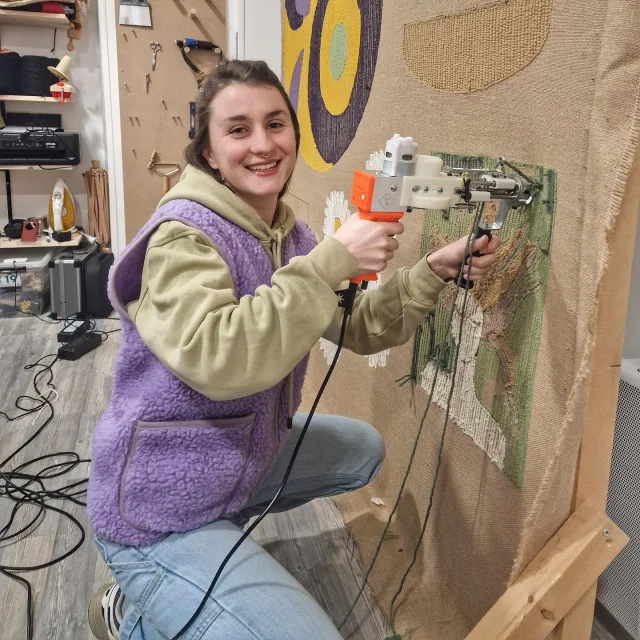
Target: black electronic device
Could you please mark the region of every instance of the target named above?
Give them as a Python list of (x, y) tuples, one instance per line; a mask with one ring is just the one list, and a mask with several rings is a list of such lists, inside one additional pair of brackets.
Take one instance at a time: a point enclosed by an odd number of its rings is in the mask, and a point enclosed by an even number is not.
[(83, 265), (82, 269), (83, 295), (83, 313), (93, 318), (106, 318), (112, 313), (113, 308), (108, 296), (108, 280), (110, 269), (114, 262), (114, 255), (111, 253), (97, 252), (91, 255)]
[(57, 342), (66, 343), (86, 333), (91, 327), (91, 321), (83, 319), (79, 319), (68, 323), (57, 335)]
[(7, 127), (19, 127), (31, 129), (46, 129), (58, 131), (63, 131), (62, 126), (62, 116), (58, 113), (36, 113), (14, 112), (7, 112), (5, 120)]
[(55, 319), (64, 318), (75, 318), (77, 313), (90, 318), (106, 318), (114, 311), (108, 296), (108, 282), (109, 272), (114, 260), (114, 254), (101, 252), (94, 244), (82, 249), (70, 250), (58, 256), (49, 263), (51, 300), (51, 317)]
[(71, 231), (53, 231), (52, 236), (53, 240), (57, 242), (67, 242), (71, 240), (72, 236)]
[(75, 318), (77, 314), (85, 313), (90, 316), (85, 310), (84, 299), (84, 266), (89, 257), (97, 251), (97, 245), (88, 245), (82, 248), (70, 249), (57, 256), (49, 262), (51, 307), (51, 315), (52, 319)]
[(57, 132), (46, 129), (31, 129), (16, 127), (7, 127), (0, 131), (0, 165), (35, 165), (40, 166), (55, 165), (74, 166), (80, 164), (80, 146), (79, 133)]
[(98, 333), (92, 332), (88, 332), (66, 343), (58, 349), (58, 358), (61, 360), (75, 361), (98, 347), (103, 341), (102, 336)]

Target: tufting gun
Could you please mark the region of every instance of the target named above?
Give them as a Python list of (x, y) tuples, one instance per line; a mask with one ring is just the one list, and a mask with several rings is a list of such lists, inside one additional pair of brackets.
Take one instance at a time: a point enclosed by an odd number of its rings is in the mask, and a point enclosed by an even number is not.
[[(412, 137), (402, 137), (397, 133), (386, 142), (382, 171), (355, 170), (353, 178), (351, 200), (362, 218), (374, 221), (397, 221), (413, 209), (438, 209), (461, 208), (471, 209), (481, 203), (493, 200), (500, 201), (494, 221), (483, 221), (479, 223), (477, 237), (488, 236), (502, 227), (509, 210), (530, 204), (542, 185), (533, 181), (517, 168), (501, 157), (495, 169), (468, 169), (445, 167), (441, 157), (417, 154), (417, 146)], [(376, 280), (376, 274), (364, 274), (353, 281)], [(459, 284), (466, 284), (462, 279)]]

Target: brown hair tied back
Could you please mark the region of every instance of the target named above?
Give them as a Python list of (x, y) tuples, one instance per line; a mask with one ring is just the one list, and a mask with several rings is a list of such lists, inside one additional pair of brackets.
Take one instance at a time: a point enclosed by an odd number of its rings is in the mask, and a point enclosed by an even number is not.
[[(254, 86), (274, 87), (278, 90), (284, 99), (290, 114), (295, 134), (297, 154), (300, 143), (300, 130), (297, 117), (289, 98), (277, 76), (264, 61), (242, 60), (231, 60), (223, 59), (212, 73), (205, 78), (200, 87), (200, 91), (196, 106), (196, 135), (185, 150), (185, 158), (187, 163), (213, 176), (218, 182), (224, 183), (219, 171), (212, 168), (203, 155), (209, 144), (209, 123), (211, 115), (211, 103), (221, 90), (232, 84), (243, 84)], [(287, 180), (278, 197), (282, 197), (287, 191), (290, 180)]]

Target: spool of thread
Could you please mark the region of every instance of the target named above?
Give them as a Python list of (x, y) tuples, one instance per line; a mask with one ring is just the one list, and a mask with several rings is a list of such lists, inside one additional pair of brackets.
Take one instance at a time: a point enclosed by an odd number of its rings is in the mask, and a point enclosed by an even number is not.
[(56, 58), (50, 58), (42, 56), (23, 56), (21, 60), (20, 85), (19, 95), (44, 96), (50, 96), (49, 88), (51, 85), (51, 73), (48, 69), (49, 66), (56, 67), (61, 61)]
[(6, 50), (0, 50), (0, 95), (15, 95), (19, 94), (20, 88), (21, 57), (18, 53)]
[(67, 72), (72, 62), (72, 60), (69, 56), (65, 55), (61, 60), (57, 66), (58, 67), (49, 66), (48, 70), (63, 82), (69, 82), (69, 78)]

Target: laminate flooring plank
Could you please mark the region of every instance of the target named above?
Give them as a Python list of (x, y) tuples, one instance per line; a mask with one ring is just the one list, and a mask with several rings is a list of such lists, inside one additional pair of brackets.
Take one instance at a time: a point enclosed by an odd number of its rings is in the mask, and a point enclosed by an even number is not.
[[(341, 514), (330, 499), (317, 499), (301, 507), (266, 518), (255, 530), (253, 537), (313, 595), (338, 626), (341, 622), (356, 596), (363, 579), (363, 572), (360, 566), (358, 553), (346, 530)], [(342, 630), (344, 637), (353, 640), (383, 640), (386, 636), (386, 624), (367, 588)]]
[[(292, 511), (268, 516), (254, 532), (254, 538), (312, 593), (336, 623), (340, 623), (357, 592), (363, 576), (356, 547), (350, 538), (338, 509), (330, 499), (320, 499)], [(82, 458), (90, 457), (91, 440), (97, 419), (105, 408), (111, 391), (114, 365), (120, 334), (112, 332), (105, 343), (76, 362), (57, 362), (53, 368), (58, 398), (54, 404), (55, 416), (42, 435), (17, 457), (19, 461), (45, 454), (74, 451)], [(83, 545), (74, 555), (49, 568), (23, 575), (34, 584), (34, 640), (91, 640), (86, 615), (89, 600), (95, 590), (112, 579), (108, 568), (100, 557), (88, 533)], [(44, 355), (57, 352), (56, 335), (63, 325), (47, 325), (34, 318), (0, 319), (0, 383), (5, 391), (0, 409), (12, 414), (14, 397), (19, 393), (34, 393), (31, 384), (33, 372), (24, 371), (24, 365), (35, 362)], [(50, 513), (28, 537), (13, 544), (0, 547), (0, 561), (8, 564), (45, 562), (71, 548), (78, 539), (77, 530), (66, 517)], [(26, 593), (24, 587), (0, 575), (0, 620), (2, 624), (2, 640), (24, 640)], [(383, 640), (386, 623), (367, 589), (343, 631), (344, 637), (353, 640)], [(33, 415), (11, 424), (0, 419), (0, 454), (7, 454), (33, 434), (45, 416), (45, 409), (34, 426)], [(60, 479), (65, 485), (86, 477), (88, 465), (83, 463)], [(85, 510), (82, 506), (57, 502), (53, 504), (73, 514), (87, 528)], [(104, 320), (98, 322), (98, 328), (108, 330), (118, 329), (119, 322)], [(0, 498), (0, 527), (5, 521), (9, 501)], [(64, 461), (60, 455), (53, 460)]]
[[(2, 623), (2, 640), (26, 640), (26, 633), (27, 592), (24, 586), (4, 575), (0, 575), (0, 619)], [(20, 544), (11, 546), (3, 550), (1, 561), (2, 565), (23, 566), (45, 563), (50, 560), (55, 541), (55, 535), (41, 536), (29, 536)], [(20, 576), (28, 580), (32, 588), (34, 604), (33, 606), (34, 626), (37, 624), (47, 576), (48, 569), (43, 569), (35, 572), (21, 573)]]

